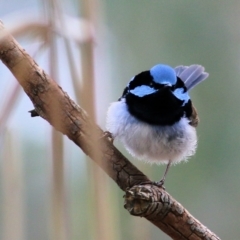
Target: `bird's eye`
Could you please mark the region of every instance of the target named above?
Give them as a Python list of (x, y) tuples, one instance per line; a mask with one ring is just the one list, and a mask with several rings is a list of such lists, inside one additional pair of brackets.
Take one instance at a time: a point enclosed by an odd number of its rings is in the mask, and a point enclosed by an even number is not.
[(149, 86), (153, 86), (153, 84), (154, 83), (150, 82)]

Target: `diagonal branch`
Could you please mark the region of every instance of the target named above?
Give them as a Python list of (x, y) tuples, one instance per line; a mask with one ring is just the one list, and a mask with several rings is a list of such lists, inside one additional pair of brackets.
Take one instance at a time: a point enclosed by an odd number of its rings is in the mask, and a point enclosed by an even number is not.
[[(151, 184), (150, 180), (120, 153), (113, 145), (110, 139), (106, 136), (102, 137), (104, 132), (89, 118), (88, 114), (73, 101), (69, 97), (56, 82), (51, 79), (24, 50), (6, 30), (0, 21), (0, 58), (16, 78), (33, 103), (37, 113), (59, 131), (65, 135), (77, 145), (101, 167), (118, 185), (122, 190), (126, 192), (125, 199), (125, 208), (133, 215), (144, 217), (174, 239), (187, 239), (196, 240), (205, 239), (218, 240), (221, 239), (203, 225), (196, 219), (164, 190)], [(96, 155), (96, 146), (98, 146), (98, 150)], [(144, 182), (150, 184), (140, 185)]]

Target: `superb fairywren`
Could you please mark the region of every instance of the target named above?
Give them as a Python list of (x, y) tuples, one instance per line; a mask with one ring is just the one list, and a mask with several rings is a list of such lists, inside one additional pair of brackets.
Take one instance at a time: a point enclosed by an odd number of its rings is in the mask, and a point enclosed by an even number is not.
[(189, 90), (207, 78), (209, 74), (204, 71), (204, 67), (198, 65), (171, 67), (167, 65), (159, 64), (148, 70), (140, 73), (133, 77), (128, 84), (119, 100), (111, 104), (108, 110), (107, 119), (107, 130), (111, 133), (113, 138), (119, 139), (132, 156), (153, 163), (161, 164), (166, 162), (167, 166), (163, 178), (157, 184), (163, 186), (170, 165), (185, 160), (195, 153), (197, 144), (196, 127), (199, 121), (197, 113), (192, 103), (188, 93)]

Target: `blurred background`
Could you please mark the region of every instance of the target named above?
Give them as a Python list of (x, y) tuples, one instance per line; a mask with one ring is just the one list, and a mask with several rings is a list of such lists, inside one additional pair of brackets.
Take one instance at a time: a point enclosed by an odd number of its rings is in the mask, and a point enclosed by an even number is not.
[[(197, 153), (188, 162), (171, 168), (165, 186), (168, 192), (193, 214), (199, 220), (223, 239), (239, 239), (240, 191), (240, 126), (239, 96), (240, 88), (240, 41), (239, 14), (240, 4), (239, 0), (223, 1), (161, 0), (157, 1), (75, 0), (70, 1), (50, 0), (1, 0), (0, 18), (24, 48), (46, 72), (52, 76), (73, 99), (83, 106), (85, 101), (80, 93), (82, 88), (93, 81), (92, 94), (88, 93), (88, 97), (94, 101), (97, 124), (104, 128), (106, 112), (110, 102), (117, 100), (126, 84), (134, 75), (159, 63), (165, 63), (171, 66), (197, 64), (202, 64), (211, 75), (207, 80), (192, 90), (190, 94), (201, 120), (198, 130), (199, 141)], [(47, 122), (40, 118), (31, 118), (28, 112), (33, 108), (32, 103), (22, 90), (7, 68), (1, 62), (0, 72), (0, 239), (7, 240), (66, 240), (96, 240), (107, 240), (138, 239), (139, 240), (171, 239), (144, 219), (133, 217), (123, 208), (123, 193), (109, 177), (90, 160), (70, 141), (53, 130)], [(142, 171), (153, 180), (159, 180), (166, 166), (151, 166), (133, 159), (124, 150), (121, 144), (114, 144)]]

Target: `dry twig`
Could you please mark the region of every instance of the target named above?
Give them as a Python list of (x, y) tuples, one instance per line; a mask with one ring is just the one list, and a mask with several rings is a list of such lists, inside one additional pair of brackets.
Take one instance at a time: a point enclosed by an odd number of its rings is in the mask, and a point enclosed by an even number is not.
[[(70, 99), (68, 95), (43, 71), (25, 51), (4, 28), (3, 24), (0, 22), (0, 58), (16, 78), (33, 103), (38, 114), (58, 130), (66, 135), (100, 166), (118, 185), (122, 190), (126, 192), (125, 199), (125, 208), (133, 215), (144, 217), (174, 239), (186, 239), (197, 240), (204, 239), (218, 240), (221, 239), (203, 225), (196, 219), (164, 190), (151, 184), (150, 180), (123, 156), (113, 145), (111, 141), (107, 136), (103, 137), (103, 132), (89, 117), (86, 112)], [(149, 182), (149, 184), (141, 185), (142, 182)], [(100, 146), (96, 154), (96, 146)]]

